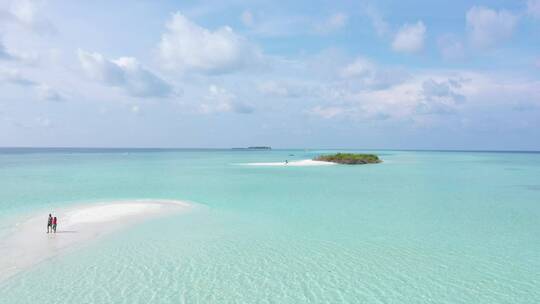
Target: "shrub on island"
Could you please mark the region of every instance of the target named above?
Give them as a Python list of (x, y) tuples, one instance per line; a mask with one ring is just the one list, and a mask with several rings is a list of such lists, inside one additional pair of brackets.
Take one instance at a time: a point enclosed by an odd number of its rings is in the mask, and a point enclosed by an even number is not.
[(371, 154), (365, 154), (343, 153), (336, 153), (338, 154), (326, 155), (322, 155), (315, 158), (314, 160), (321, 161), (332, 162), (342, 164), (371, 164), (378, 163), (382, 162), (377, 155)]

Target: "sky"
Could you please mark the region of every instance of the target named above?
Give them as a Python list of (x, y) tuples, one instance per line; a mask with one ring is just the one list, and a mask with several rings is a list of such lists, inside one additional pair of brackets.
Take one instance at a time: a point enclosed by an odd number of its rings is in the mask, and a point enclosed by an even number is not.
[(540, 150), (540, 0), (446, 1), (267, 1), (263, 0), (195, 1), (152, 1), (0, 0), (0, 147), (178, 147), (221, 148), (266, 145), (279, 148), (434, 149), (483, 150)]

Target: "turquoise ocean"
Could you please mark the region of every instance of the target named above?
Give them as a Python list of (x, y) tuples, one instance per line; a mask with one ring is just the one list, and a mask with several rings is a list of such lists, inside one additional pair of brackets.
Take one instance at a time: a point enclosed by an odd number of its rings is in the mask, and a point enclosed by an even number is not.
[(54, 208), (128, 199), (172, 199), (189, 201), (204, 207), (185, 214), (177, 214), (149, 220), (115, 232), (34, 266), (0, 283), (0, 303), (449, 303), (540, 303), (540, 153), (494, 152), (376, 151), (385, 162), (381, 164), (358, 166), (266, 167), (246, 166), (241, 163), (310, 159), (333, 150), (273, 150), (269, 151), (207, 150), (0, 149), (0, 237), (5, 237), (14, 218), (32, 214), (46, 213)]

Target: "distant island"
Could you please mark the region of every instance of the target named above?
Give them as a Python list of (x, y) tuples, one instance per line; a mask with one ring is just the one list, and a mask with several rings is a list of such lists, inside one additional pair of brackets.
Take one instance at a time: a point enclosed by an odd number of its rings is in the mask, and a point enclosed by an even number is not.
[(269, 150), (273, 149), (269, 146), (250, 146), (252, 147), (242, 148), (231, 148), (234, 150)]
[(338, 154), (324, 155), (318, 156), (313, 160), (319, 161), (323, 161), (336, 163), (343, 164), (369, 164), (380, 163), (382, 162), (377, 155), (371, 154), (365, 154), (343, 153), (336, 153)]

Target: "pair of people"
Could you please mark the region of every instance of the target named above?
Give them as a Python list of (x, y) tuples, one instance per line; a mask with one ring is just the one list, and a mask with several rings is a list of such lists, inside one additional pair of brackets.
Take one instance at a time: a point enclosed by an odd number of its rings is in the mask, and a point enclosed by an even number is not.
[(47, 225), (47, 233), (56, 233), (57, 223), (57, 217), (53, 217), (51, 216), (53, 215), (49, 214)]

